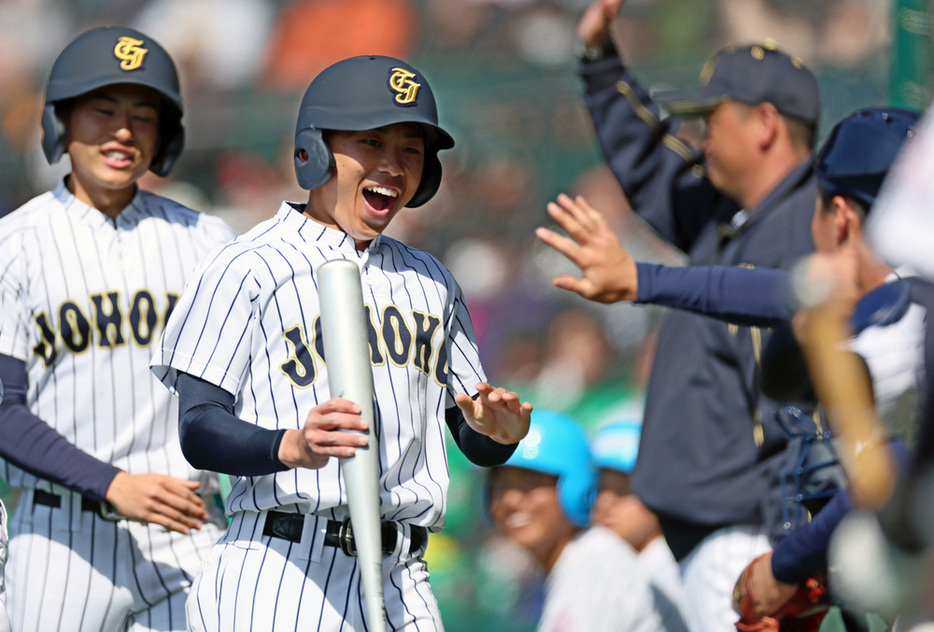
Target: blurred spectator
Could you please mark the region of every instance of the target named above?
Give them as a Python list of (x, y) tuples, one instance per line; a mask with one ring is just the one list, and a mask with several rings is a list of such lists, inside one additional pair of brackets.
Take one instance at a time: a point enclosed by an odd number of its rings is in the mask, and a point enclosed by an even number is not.
[[(275, 208), (275, 204), (284, 199), (301, 199), (284, 194), (289, 188), (280, 171), (257, 154), (246, 151), (230, 151), (221, 154), (217, 161), (216, 172), (218, 187), (218, 198), (215, 212), (222, 215), (234, 228), (238, 233), (242, 233), (271, 216), (269, 209)], [(291, 179), (294, 180), (294, 174), (290, 173)]]
[(554, 309), (535, 285), (522, 275), (523, 252), (504, 236), (469, 232), (464, 237), (453, 242), (444, 254), (443, 261), (453, 274), (460, 274), (465, 298), (473, 320), (482, 361), (490, 379), (513, 383), (532, 379), (538, 370), (543, 348), (541, 337)]
[[(42, 179), (37, 182), (33, 175), (32, 154), (38, 151), (42, 102), (41, 88), (46, 78), (38, 76), (47, 72), (59, 47), (48, 43), (66, 41), (70, 38), (73, 19), (72, 12), (60, 3), (49, 0), (33, 0), (14, 2), (0, 2), (0, 113), (0, 216), (6, 214), (41, 191), (52, 188), (57, 179)], [(37, 163), (48, 169), (48, 165), (40, 151), (35, 157)]]
[(539, 372), (529, 386), (530, 392), (524, 396), (537, 407), (559, 410), (570, 414), (586, 429), (594, 428), (627, 404), (633, 395), (627, 372), (615, 356), (601, 323), (594, 313), (583, 307), (563, 308), (552, 320), (542, 343), (543, 351)]
[(183, 81), (183, 93), (214, 89), (223, 91), (240, 88), (253, 82), (260, 65), (274, 16), (274, 8), (264, 0), (149, 0), (130, 26), (149, 33), (167, 49), (177, 61)]
[(743, 43), (768, 39), (775, 41), (783, 48), (794, 51), (803, 58), (823, 61), (835, 66), (852, 67), (880, 55), (891, 42), (890, 25), (891, 3), (872, 0), (833, 0), (818, 3), (800, 0), (719, 0), (720, 14), (725, 28), (723, 41)]
[(575, 19), (557, 6), (550, 6), (546, 3), (537, 3), (516, 20), (513, 37), (517, 51), (522, 59), (528, 63), (535, 65), (553, 66), (564, 65), (573, 53), (575, 41), (573, 35)]
[(505, 44), (508, 40), (506, 21), (502, 19), (506, 14), (487, 3), (465, 0), (426, 0), (421, 15), (423, 22), (419, 34), (425, 49), (445, 54), (451, 54), (461, 51), (484, 51), (485, 55), (496, 57), (505, 49)]
[(638, 562), (650, 583), (656, 609), (667, 632), (686, 632), (687, 628), (681, 612), (682, 590), (679, 567), (664, 538), (657, 516), (648, 509), (630, 489), (629, 478), (637, 459), (641, 422), (641, 415), (612, 422), (598, 429), (591, 443), (594, 461), (599, 473), (599, 491), (591, 513), (593, 523), (610, 529), (631, 545), (638, 553)]
[(492, 468), (488, 472), (488, 507), (497, 527), (511, 539), (527, 549), (546, 574), (543, 613), (537, 629), (541, 632), (557, 632), (569, 630), (587, 630), (593, 632), (645, 632), (662, 629), (660, 619), (652, 607), (651, 592), (646, 578), (637, 565), (635, 549), (611, 531), (600, 526), (588, 526), (591, 507), (595, 496), (597, 481), (585, 435), (571, 417), (545, 409), (534, 409), (528, 434), (504, 465)]
[(408, 59), (416, 33), (416, 12), (411, 0), (293, 0), (286, 4), (279, 14), (263, 58), (262, 84), (272, 89), (291, 90), (305, 86), (319, 71), (339, 59), (359, 55), (376, 54)]

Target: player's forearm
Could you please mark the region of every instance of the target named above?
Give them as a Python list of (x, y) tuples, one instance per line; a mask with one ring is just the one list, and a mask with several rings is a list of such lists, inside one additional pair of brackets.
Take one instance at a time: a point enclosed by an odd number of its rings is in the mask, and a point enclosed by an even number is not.
[(0, 456), (21, 469), (33, 475), (66, 487), (93, 500), (104, 502), (107, 488), (120, 469), (110, 464), (103, 462), (81, 450), (30, 411), (26, 403), (26, 371), (24, 362), (8, 356), (0, 355), (0, 381), (4, 383), (5, 393), (0, 409)]
[[(855, 505), (846, 489), (842, 489), (805, 525), (793, 531), (776, 545), (772, 558), (772, 572), (777, 580), (790, 584), (800, 584), (811, 575), (827, 570), (827, 551), (831, 537), (835, 529)], [(912, 455), (903, 442), (893, 438), (888, 445), (899, 469), (899, 473), (902, 477), (910, 466)]]
[(179, 436), (182, 453), (194, 468), (241, 476), (257, 476), (274, 473), (288, 469), (277, 457), (280, 442), (286, 430), (269, 430), (242, 420), (233, 414), (234, 397), (219, 387), (181, 372), (176, 386), (179, 394)]
[(793, 314), (784, 299), (789, 276), (784, 270), (764, 268), (753, 269), (728, 266), (701, 266), (675, 267), (637, 262), (638, 292), (636, 303), (661, 305), (705, 315), (736, 324), (752, 326), (768, 327), (787, 322)]
[(853, 506), (845, 490), (840, 490), (828, 504), (815, 515), (809, 523), (792, 532), (777, 544), (772, 555), (772, 572), (775, 578), (786, 584), (800, 584), (813, 574), (827, 570), (827, 549), (832, 532)]
[(474, 464), (483, 467), (499, 466), (506, 462), (516, 449), (516, 444), (507, 445), (496, 442), (490, 437), (482, 434), (471, 428), (458, 407), (446, 409), (446, 422), (459, 449)]

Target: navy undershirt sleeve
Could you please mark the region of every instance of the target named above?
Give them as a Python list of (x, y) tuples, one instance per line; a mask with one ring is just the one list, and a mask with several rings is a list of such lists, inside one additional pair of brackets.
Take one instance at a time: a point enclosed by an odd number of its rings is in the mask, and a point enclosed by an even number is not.
[(789, 584), (800, 584), (816, 573), (825, 571), (827, 566), (827, 548), (833, 531), (851, 509), (853, 504), (846, 490), (841, 490), (805, 525), (793, 531), (775, 546), (771, 562), (773, 575), (780, 581)]
[(180, 373), (175, 387), (179, 394), (179, 435), (182, 453), (194, 468), (239, 476), (260, 476), (290, 469), (278, 459), (278, 451), (285, 429), (273, 430), (262, 428), (239, 418), (234, 413), (234, 396), (220, 387), (185, 373)]
[(459, 449), (473, 464), (483, 467), (499, 466), (505, 463), (516, 449), (517, 444), (504, 445), (472, 429), (466, 421), (460, 408), (456, 406), (446, 410), (446, 422)]
[[(854, 505), (846, 489), (842, 489), (805, 525), (793, 531), (774, 547), (771, 564), (774, 577), (787, 584), (800, 584), (813, 574), (827, 570), (827, 549), (833, 532)], [(904, 443), (897, 439), (893, 439), (887, 444), (895, 460), (899, 474), (899, 479), (903, 477), (909, 466), (911, 455)]]
[(637, 266), (638, 290), (637, 304), (655, 304), (697, 313), (740, 325), (771, 327), (791, 319), (793, 313), (785, 301), (786, 291), (790, 275), (784, 270), (768, 268), (746, 268), (731, 266), (698, 266), (676, 267), (639, 262)]
[[(259, 476), (289, 469), (277, 457), (279, 446), (285, 431), (264, 429), (242, 420), (234, 415), (234, 396), (223, 389), (191, 375), (180, 373), (176, 387), (179, 394), (179, 433), (182, 452), (193, 467), (240, 476)], [(472, 463), (482, 466), (501, 465), (511, 456), (516, 446), (500, 444), (470, 428), (458, 407), (446, 410), (446, 422), (458, 446)]]
[(26, 403), (27, 374), (24, 362), (9, 356), (0, 354), (0, 379), (4, 386), (4, 396), (0, 408), (0, 455), (10, 463), (33, 475), (64, 486), (93, 500), (104, 502), (107, 489), (120, 469), (108, 463), (103, 462), (79, 449), (45, 422), (32, 413)]

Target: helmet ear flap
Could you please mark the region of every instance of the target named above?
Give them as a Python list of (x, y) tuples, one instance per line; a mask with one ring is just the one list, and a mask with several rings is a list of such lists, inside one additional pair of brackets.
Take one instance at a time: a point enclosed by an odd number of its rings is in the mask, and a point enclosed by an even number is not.
[(433, 197), (437, 192), (440, 186), (442, 178), (442, 168), (436, 152), (434, 154), (426, 155), (425, 160), (422, 178), (418, 188), (412, 199), (406, 206), (410, 208), (414, 208), (423, 205)]
[(65, 126), (63, 122), (56, 113), (54, 104), (47, 104), (43, 110), (42, 119), (43, 138), (42, 139), (42, 148), (49, 164), (55, 164), (65, 152), (65, 137), (66, 133)]
[(312, 127), (301, 129), (295, 136), (294, 164), (298, 183), (303, 189), (310, 190), (316, 189), (327, 183), (333, 175), (336, 167), (333, 154), (323, 138), (322, 131)]
[(596, 499), (598, 484), (595, 470), (589, 468), (585, 469), (574, 469), (559, 477), (557, 485), (558, 496), (565, 514), (572, 523), (579, 527), (586, 527), (590, 522), (590, 511)]
[(158, 157), (154, 160), (150, 166), (150, 170), (160, 177), (164, 177), (170, 173), (177, 159), (181, 154), (184, 143), (184, 130), (179, 125), (178, 130), (164, 146)]

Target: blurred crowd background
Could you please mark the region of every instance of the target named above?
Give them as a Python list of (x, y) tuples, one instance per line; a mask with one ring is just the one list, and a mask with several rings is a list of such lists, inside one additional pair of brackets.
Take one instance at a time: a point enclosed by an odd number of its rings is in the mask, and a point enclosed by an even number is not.
[[(357, 54), (385, 54), (405, 59), (427, 74), (438, 101), (441, 123), (456, 138), (455, 149), (441, 154), (445, 179), (438, 195), (425, 206), (400, 213), (387, 233), (440, 257), (462, 285), (476, 327), (485, 369), (492, 383), (509, 386), (538, 407), (568, 412), (590, 432), (608, 421), (641, 417), (641, 396), (661, 312), (654, 308), (595, 305), (552, 288), (551, 277), (571, 269), (558, 255), (537, 245), (532, 230), (549, 221), (544, 207), (559, 193), (581, 194), (607, 215), (636, 259), (678, 263), (683, 256), (660, 242), (630, 212), (617, 182), (605, 167), (581, 100), (574, 53), (576, 23), (587, 0), (0, 0), (0, 216), (49, 188), (68, 170), (67, 163), (49, 167), (41, 153), (39, 120), (45, 80), (55, 57), (74, 35), (92, 26), (118, 23), (137, 28), (164, 44), (181, 69), (186, 149), (170, 179), (147, 175), (143, 185), (205, 212), (223, 216), (239, 233), (273, 214), (282, 199), (304, 201), (308, 195), (295, 185), (291, 157), (295, 118), (302, 93), (317, 72), (334, 61)], [(819, 136), (857, 107), (897, 103), (922, 108), (930, 99), (930, 75), (919, 83), (895, 84), (896, 27), (931, 34), (928, 0), (628, 0), (614, 32), (623, 55), (644, 85), (659, 91), (693, 88), (705, 58), (722, 45), (773, 38), (779, 47), (804, 59), (819, 79), (824, 107)], [(449, 454), (452, 477), (447, 529), (432, 536), (427, 557), (448, 630), (533, 630), (540, 609), (541, 579), (523, 552), (496, 536), (483, 508), (483, 476), (453, 448)]]

